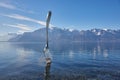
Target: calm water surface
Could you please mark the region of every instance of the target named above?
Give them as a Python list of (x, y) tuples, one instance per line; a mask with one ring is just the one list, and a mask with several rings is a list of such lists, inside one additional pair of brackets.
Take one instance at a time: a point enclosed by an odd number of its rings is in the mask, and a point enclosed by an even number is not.
[(29, 43), (11, 42), (13, 43), (5, 42), (0, 42), (0, 80), (120, 80), (120, 43), (75, 43), (50, 43), (50, 50), (52, 58), (52, 64), (49, 66), (47, 66), (45, 62), (45, 58), (43, 53), (44, 43)]

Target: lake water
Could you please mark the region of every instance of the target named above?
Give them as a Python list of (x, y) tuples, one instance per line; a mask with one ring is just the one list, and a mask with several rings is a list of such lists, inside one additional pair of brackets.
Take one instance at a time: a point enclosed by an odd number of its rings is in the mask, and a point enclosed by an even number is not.
[(5, 42), (0, 42), (0, 80), (120, 80), (120, 43), (79, 43), (75, 42), (71, 43), (64, 42), (60, 43), (50, 43), (50, 51), (52, 58), (52, 62), (50, 66), (47, 66), (45, 61), (45, 57), (43, 51), (44, 45), (46, 44), (42, 43), (29, 43), (11, 42), (13, 43)]

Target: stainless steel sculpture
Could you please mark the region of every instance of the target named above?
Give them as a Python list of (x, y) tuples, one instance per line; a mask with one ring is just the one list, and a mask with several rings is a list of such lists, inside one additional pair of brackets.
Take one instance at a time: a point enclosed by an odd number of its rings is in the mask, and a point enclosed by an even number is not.
[(49, 11), (47, 16), (46, 25), (46, 44), (44, 50), (45, 57), (46, 59), (46, 63), (49, 64), (51, 63), (51, 61), (49, 49), (49, 45), (48, 41), (49, 43), (48, 34), (48, 30), (51, 17), (51, 13), (52, 15), (51, 11)]

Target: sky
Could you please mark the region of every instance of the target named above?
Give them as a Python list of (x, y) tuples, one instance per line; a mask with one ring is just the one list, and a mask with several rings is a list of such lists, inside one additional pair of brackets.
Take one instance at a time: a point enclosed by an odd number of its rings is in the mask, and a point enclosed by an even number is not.
[(48, 11), (52, 11), (52, 15), (50, 25), (56, 27), (62, 28), (66, 28), (82, 30), (86, 30), (95, 28), (106, 29), (120, 29), (120, 0), (0, 0), (0, 35), (6, 34), (9, 33), (20, 33), (32, 31), (36, 30), (40, 28), (45, 27), (46, 16), (48, 12)]

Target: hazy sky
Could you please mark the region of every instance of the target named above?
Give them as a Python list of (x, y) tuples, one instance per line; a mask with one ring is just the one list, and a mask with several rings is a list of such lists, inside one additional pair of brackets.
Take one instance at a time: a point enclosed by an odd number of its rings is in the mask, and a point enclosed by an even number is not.
[(62, 28), (68, 28), (79, 29), (79, 30), (83, 29), (102, 28), (116, 29), (120, 29), (120, 0), (0, 0), (0, 34), (5, 34), (9, 32), (16, 33), (20, 33), (28, 31), (32, 31), (40, 28), (45, 26), (46, 16), (48, 11), (51, 10), (53, 14), (52, 15), (51, 24), (54, 26)]

